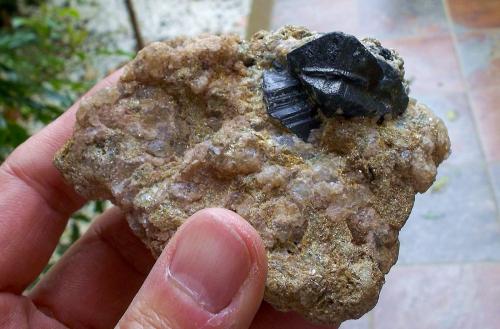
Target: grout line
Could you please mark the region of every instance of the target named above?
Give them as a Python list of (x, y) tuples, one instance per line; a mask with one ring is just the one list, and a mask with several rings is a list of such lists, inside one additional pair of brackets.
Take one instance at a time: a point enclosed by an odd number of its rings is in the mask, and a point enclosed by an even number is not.
[(487, 170), (493, 192), (494, 200), (496, 205), (497, 215), (497, 219), (500, 224), (500, 206), (498, 203), (500, 199), (500, 191), (497, 192), (495, 186), (494, 188), (495, 182), (495, 181), (493, 178), (492, 167), (493, 163), (487, 163), (488, 170)]
[(495, 206), (495, 212), (497, 221), (500, 223), (500, 208), (497, 200), (500, 199), (500, 195), (497, 199), (497, 194), (493, 184), (493, 179), (490, 164), (487, 158), (485, 146), (481, 135), (476, 112), (474, 110), (470, 94), (472, 90), (468, 81), (465, 75), (465, 71), (460, 54), (460, 51), (458, 45), (458, 40), (455, 31), (454, 24), (452, 20), (449, 6), (447, 0), (441, 0), (444, 8), (448, 26), (451, 36), (460, 71), (460, 74), (466, 88), (465, 93), (468, 105), (469, 106), (474, 124), (474, 129), (479, 141), (481, 145), (481, 152), (483, 156), (486, 167), (488, 178), (490, 194), (492, 195)]

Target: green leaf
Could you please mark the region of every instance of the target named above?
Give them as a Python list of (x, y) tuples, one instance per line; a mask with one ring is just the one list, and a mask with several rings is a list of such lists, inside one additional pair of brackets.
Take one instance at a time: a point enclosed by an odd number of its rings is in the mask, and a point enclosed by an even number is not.
[(87, 223), (91, 221), (91, 219), (86, 215), (82, 213), (77, 213), (72, 216), (72, 217), (75, 221), (79, 221)]
[(100, 213), (104, 212), (105, 201), (98, 200), (94, 202), (94, 210), (96, 213)]
[(30, 31), (20, 31), (10, 35), (0, 35), (0, 48), (4, 48), (10, 50), (26, 46), (35, 42), (37, 38), (36, 34)]
[(26, 24), (27, 19), (25, 18), (19, 17), (15, 17), (11, 19), (11, 25), (13, 29), (17, 29), (21, 27)]
[(449, 181), (449, 177), (445, 176), (443, 176), (436, 180), (433, 185), (432, 185), (430, 190), (431, 192), (432, 193), (436, 193), (440, 192), (448, 185)]
[(454, 110), (450, 110), (446, 112), (446, 118), (451, 122), (453, 122), (457, 120), (459, 116), (458, 112)]
[(421, 216), (427, 220), (432, 220), (432, 221), (441, 219), (446, 216), (442, 213), (431, 212), (433, 211), (429, 211)]
[(80, 229), (77, 223), (78, 222), (72, 221), (71, 222), (70, 228), (71, 226), (70, 243), (72, 244), (77, 241), (80, 237)]

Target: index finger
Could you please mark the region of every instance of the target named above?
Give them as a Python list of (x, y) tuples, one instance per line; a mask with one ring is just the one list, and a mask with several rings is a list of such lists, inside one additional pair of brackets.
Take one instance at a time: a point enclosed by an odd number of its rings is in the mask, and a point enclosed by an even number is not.
[[(22, 292), (28, 284), (32, 282), (43, 269), (55, 247), (65, 227), (69, 215), (82, 206), (85, 200), (74, 191), (64, 180), (52, 163), (55, 153), (66, 141), (71, 135), (75, 121), (75, 115), (79, 101), (56, 120), (17, 148), (0, 167), (0, 236), (0, 291), (6, 291), (16, 293)], [(121, 69), (112, 74), (92, 88), (84, 97), (89, 96), (99, 90), (114, 84), (122, 73)]]

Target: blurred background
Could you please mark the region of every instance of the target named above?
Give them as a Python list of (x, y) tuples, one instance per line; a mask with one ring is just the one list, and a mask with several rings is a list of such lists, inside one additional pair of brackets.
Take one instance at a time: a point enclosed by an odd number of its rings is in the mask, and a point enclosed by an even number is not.
[[(401, 244), (399, 260), (388, 275), (377, 306), (361, 319), (347, 322), (341, 328), (362, 329), (421, 328), (500, 329), (500, 0), (210, 0), (86, 0), (74, 1), (0, 0), (0, 163), (13, 148), (59, 115), (98, 79), (133, 57), (137, 50), (152, 41), (204, 32), (223, 33), (230, 32), (248, 36), (261, 29), (276, 29), (286, 24), (302, 25), (321, 32), (340, 30), (360, 37), (371, 36), (380, 39), (385, 46), (398, 49), (405, 60), (406, 74), (411, 81), (411, 95), (430, 106), (445, 122), (449, 130), (453, 154), (439, 169), (438, 179), (427, 194), (418, 195), (412, 215), (400, 235)], [(53, 258), (52, 264), (84, 230), (93, 214), (102, 211), (106, 204), (99, 202), (90, 204), (73, 216)]]

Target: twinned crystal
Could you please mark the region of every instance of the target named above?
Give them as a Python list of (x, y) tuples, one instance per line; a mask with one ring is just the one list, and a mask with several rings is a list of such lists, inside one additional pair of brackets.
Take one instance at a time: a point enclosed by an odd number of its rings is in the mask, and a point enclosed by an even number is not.
[(286, 57), (285, 69), (272, 68), (264, 72), (263, 79), (264, 96), (269, 114), (301, 138), (307, 141), (310, 131), (319, 125), (320, 120), (317, 116), (318, 108), (327, 118), (337, 114), (345, 117), (364, 116), (376, 116), (382, 119), (387, 115), (400, 115), (407, 108), (409, 100), (406, 86), (403, 80), (404, 72), (395, 65), (391, 65), (397, 55), (377, 43), (369, 49), (353, 36), (338, 32), (333, 32), (321, 36), (289, 52)]
[[(157, 257), (178, 227), (194, 212), (207, 207), (225, 207), (238, 213), (258, 231), (266, 246), (269, 268), (264, 299), (280, 311), (292, 310), (317, 323), (334, 324), (361, 316), (375, 306), (386, 274), (398, 258), (398, 234), (410, 214), (416, 193), (426, 191), (434, 181), (438, 165), (448, 156), (450, 145), (445, 125), (425, 106), (410, 98), (406, 107), (402, 60), (395, 51), (383, 49), (375, 39), (361, 40), (363, 47), (347, 36), (331, 42), (339, 35), (319, 35), (303, 28), (286, 27), (276, 32), (259, 32), (248, 42), (237, 37), (208, 35), (153, 43), (144, 48), (127, 66), (118, 84), (83, 100), (77, 113), (73, 136), (55, 157), (55, 164), (77, 191), (89, 199), (109, 199), (124, 211), (131, 228)], [(303, 58), (298, 53), (312, 47), (313, 58), (323, 51), (314, 41), (323, 39), (339, 49), (334, 64)], [(345, 84), (345, 94), (337, 101), (338, 93), (323, 93), (324, 86), (336, 83)], [(342, 53), (354, 50), (361, 54), (351, 60)], [(318, 106), (341, 103), (342, 115), (333, 107)], [(271, 86), (263, 91), (263, 74)]]

